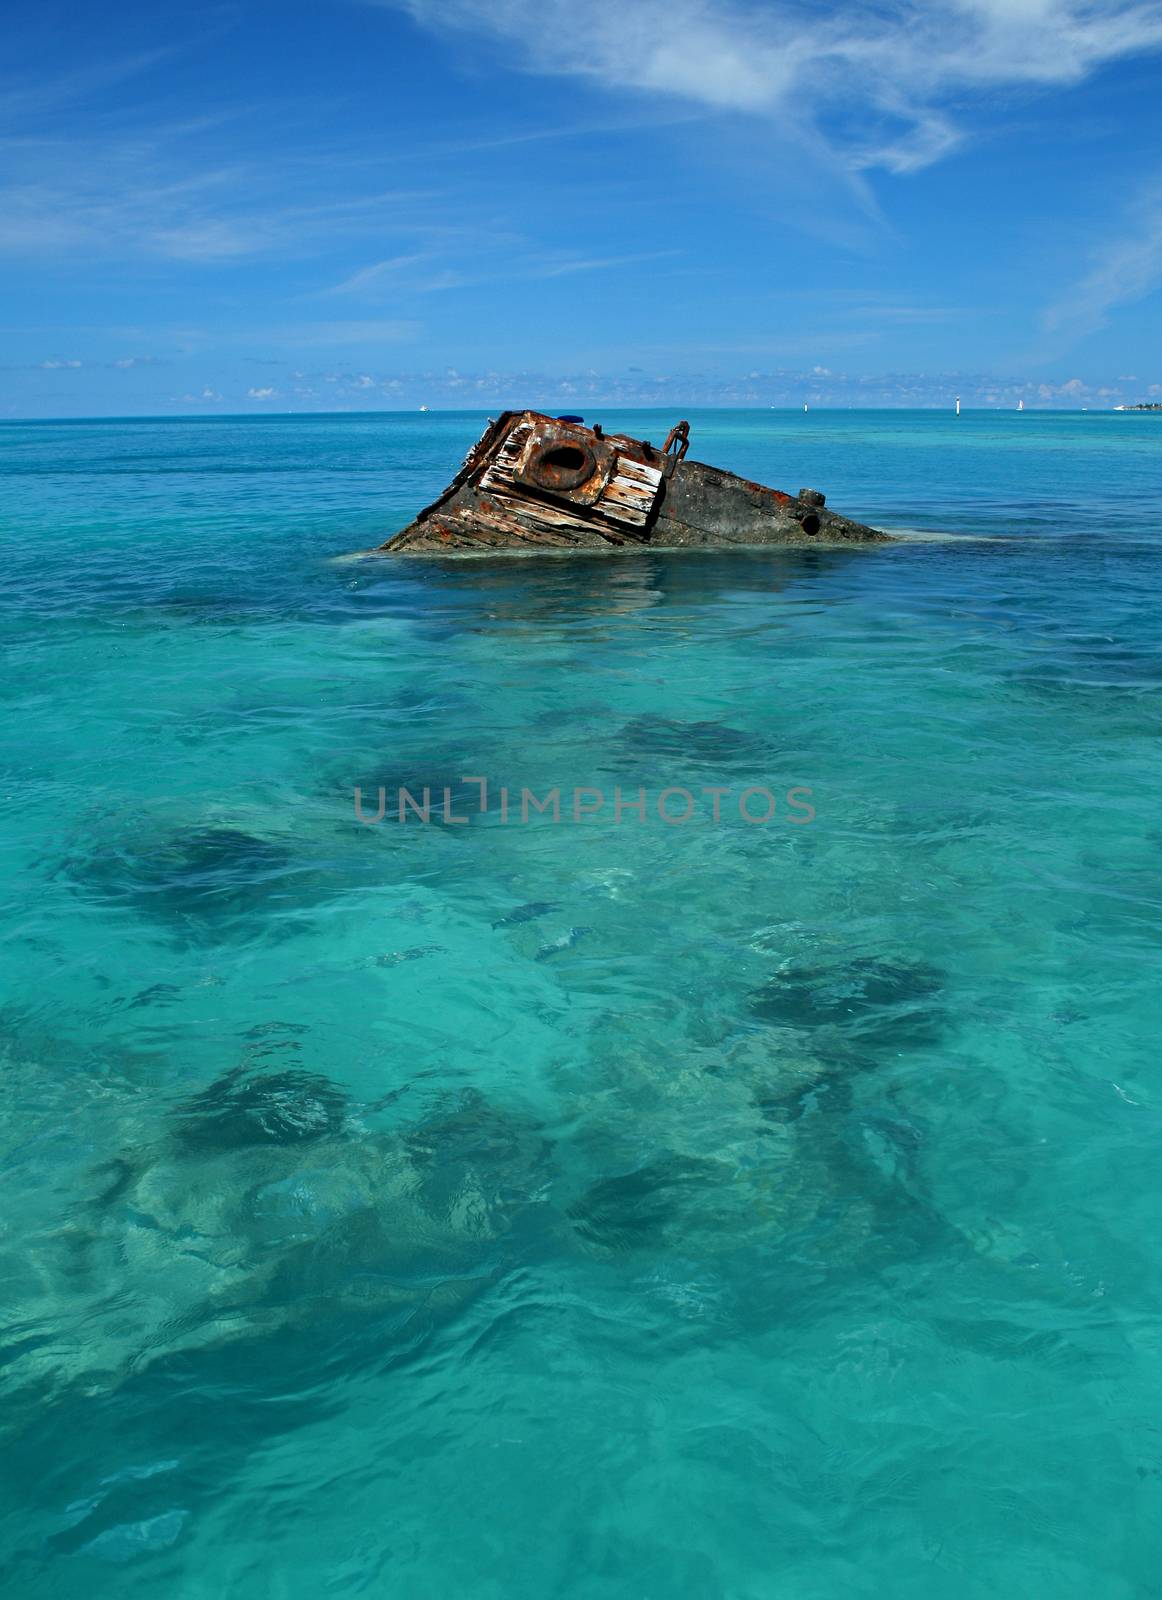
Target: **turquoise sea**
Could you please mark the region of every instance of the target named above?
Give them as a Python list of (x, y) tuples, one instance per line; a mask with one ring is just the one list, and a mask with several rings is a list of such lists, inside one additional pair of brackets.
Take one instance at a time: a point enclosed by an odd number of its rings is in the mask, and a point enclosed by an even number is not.
[[(875, 549), (454, 561), (343, 560), (398, 528), (444, 485), (485, 420), (473, 413), (0, 425), (3, 669), (0, 738), (0, 1582), (12, 1597), (304, 1600), (362, 1595), (475, 1600), (994, 1600), (1141, 1600), (1162, 1594), (1162, 1051), (1162, 756), (1162, 418), (1143, 414), (694, 412), (692, 454), (788, 489), (818, 485), (836, 508), (884, 527), (940, 535)], [(588, 418), (661, 440), (674, 416), (607, 412)], [(667, 787), (695, 797), (690, 822), (664, 825), (655, 802)], [(743, 789), (775, 796), (770, 822), (739, 816)], [(436, 803), (428, 824), (395, 798), (427, 787)], [(600, 790), (603, 808), (572, 820), (574, 789)], [(519, 812), (522, 788), (564, 806)]]

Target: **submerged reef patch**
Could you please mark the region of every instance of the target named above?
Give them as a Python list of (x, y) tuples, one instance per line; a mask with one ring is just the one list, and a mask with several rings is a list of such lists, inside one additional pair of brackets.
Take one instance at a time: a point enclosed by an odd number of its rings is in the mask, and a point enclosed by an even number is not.
[(549, 1180), (552, 1145), (539, 1123), (513, 1113), (500, 1111), (475, 1091), (467, 1091), (453, 1107), (415, 1125), (405, 1134), (400, 1144), (416, 1179), (415, 1197), (429, 1214), (446, 1217), (471, 1208), (494, 1219), (498, 1207), (510, 1209), (527, 1201)]
[(943, 1029), (945, 1016), (940, 997), (944, 988), (944, 974), (928, 962), (876, 957), (857, 957), (850, 961), (787, 968), (750, 995), (750, 1010), (761, 1022), (831, 1035), (834, 1041), (902, 1049), (931, 1043)]
[(117, 845), (99, 841), (65, 859), (65, 871), (82, 893), (114, 906), (122, 906), (197, 941), (266, 926), (277, 914), (319, 904), (334, 891), (331, 877), (315, 865), (304, 862), (289, 843), (228, 826), (199, 826), (151, 836), (139, 833)]
[(653, 713), (638, 715), (625, 724), (618, 735), (618, 744), (626, 754), (635, 758), (678, 759), (712, 767), (727, 767), (734, 763), (754, 763), (765, 755), (764, 743), (757, 735), (714, 720), (686, 721)]
[(232, 1070), (177, 1109), (174, 1139), (180, 1147), (190, 1151), (225, 1151), (258, 1145), (295, 1145), (335, 1136), (343, 1131), (348, 1109), (347, 1098), (337, 1086), (321, 1075), (299, 1070), (249, 1075), (239, 1068)]
[(567, 1213), (577, 1235), (587, 1242), (614, 1252), (661, 1246), (673, 1226), (679, 1222), (695, 1196), (721, 1182), (721, 1163), (669, 1152), (629, 1172), (605, 1178), (593, 1184)]

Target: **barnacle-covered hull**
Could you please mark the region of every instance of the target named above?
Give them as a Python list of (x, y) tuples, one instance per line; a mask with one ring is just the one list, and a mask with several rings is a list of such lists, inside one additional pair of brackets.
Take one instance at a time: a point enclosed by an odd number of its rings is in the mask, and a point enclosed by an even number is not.
[(690, 428), (679, 422), (663, 446), (530, 411), (506, 413), (489, 426), (444, 494), (380, 548), (389, 553), (475, 552), (547, 548), (607, 550), (795, 544), (887, 542), (888, 535), (827, 510), (822, 493), (804, 489), (795, 497), (685, 457)]

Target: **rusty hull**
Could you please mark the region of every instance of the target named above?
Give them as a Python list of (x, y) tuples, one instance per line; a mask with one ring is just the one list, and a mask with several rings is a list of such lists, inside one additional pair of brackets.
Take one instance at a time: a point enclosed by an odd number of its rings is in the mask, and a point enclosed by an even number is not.
[(663, 446), (529, 411), (505, 413), (486, 430), (443, 495), (379, 549), (393, 553), (457, 553), (546, 549), (604, 550), (887, 542), (890, 536), (827, 510), (821, 493), (804, 489), (795, 497), (686, 458), (689, 425), (679, 422)]

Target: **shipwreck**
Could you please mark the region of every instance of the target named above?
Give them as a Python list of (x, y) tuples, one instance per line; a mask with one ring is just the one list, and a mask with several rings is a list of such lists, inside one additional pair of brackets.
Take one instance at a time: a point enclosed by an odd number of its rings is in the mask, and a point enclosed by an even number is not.
[(528, 410), (504, 413), (488, 427), (445, 492), (379, 549), (385, 552), (409, 554), (562, 549), (617, 551), (638, 547), (673, 548), (889, 542), (889, 535), (828, 510), (822, 492), (804, 488), (794, 496), (688, 458), (689, 423), (678, 421), (661, 446), (622, 434), (605, 434), (600, 425), (586, 427), (579, 416), (553, 417)]

